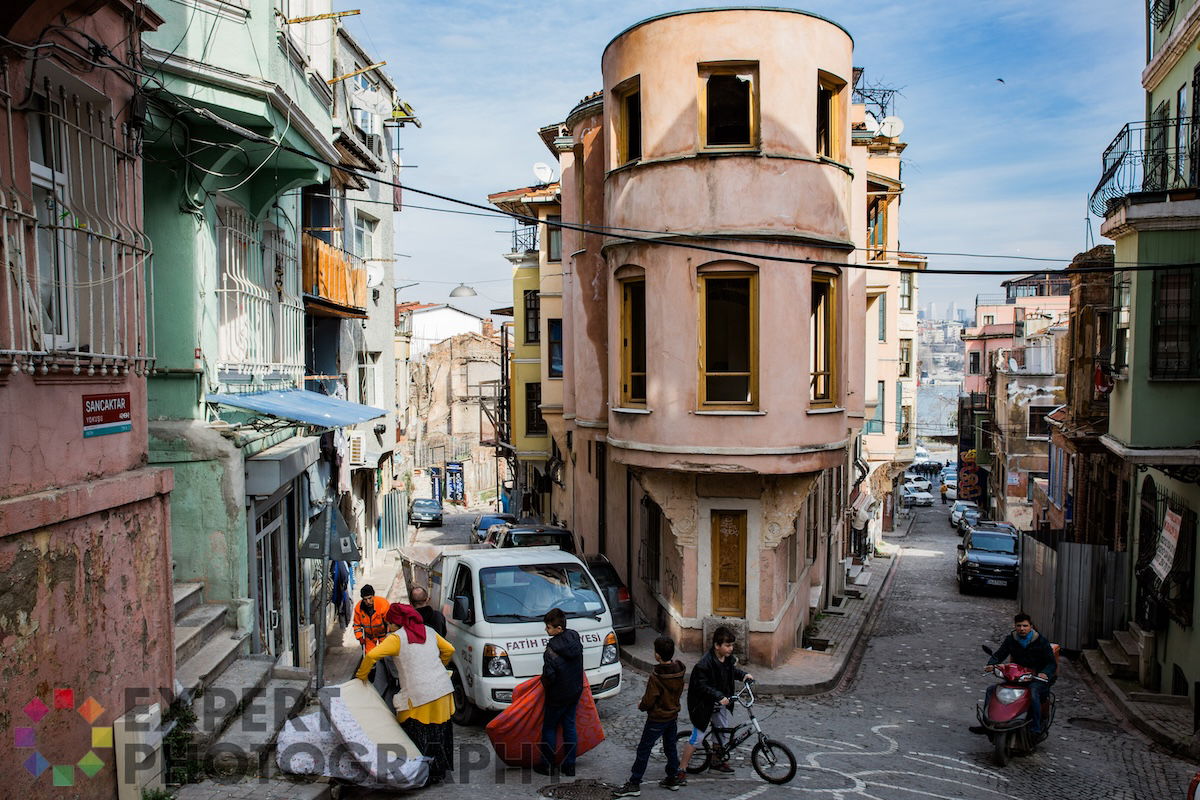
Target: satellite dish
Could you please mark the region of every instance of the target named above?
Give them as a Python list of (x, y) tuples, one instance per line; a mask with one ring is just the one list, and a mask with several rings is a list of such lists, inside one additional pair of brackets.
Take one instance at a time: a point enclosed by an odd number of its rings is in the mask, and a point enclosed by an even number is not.
[(540, 184), (548, 184), (553, 180), (554, 172), (550, 166), (542, 162), (538, 162), (533, 165), (533, 173)]
[(1009, 358), (1008, 361), (1009, 371), (1014, 373), (1019, 371), (1019, 366), (1017, 360), (1014, 358)]
[(864, 124), (867, 131), (873, 135), (877, 134), (880, 127), (880, 123), (871, 112), (865, 112), (864, 117)]
[(888, 138), (895, 138), (899, 136), (904, 129), (904, 123), (899, 117), (893, 116), (888, 116), (883, 119), (879, 126), (878, 135)]
[(368, 288), (376, 288), (382, 284), (384, 277), (384, 268), (380, 265), (376, 263), (368, 263), (366, 266), (366, 279)]

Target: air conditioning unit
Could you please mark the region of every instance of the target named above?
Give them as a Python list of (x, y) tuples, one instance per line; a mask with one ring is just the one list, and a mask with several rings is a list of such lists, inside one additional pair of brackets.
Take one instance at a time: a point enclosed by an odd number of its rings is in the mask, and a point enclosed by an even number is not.
[(366, 433), (362, 432), (350, 432), (347, 434), (348, 442), (348, 459), (351, 466), (366, 466)]
[(382, 136), (378, 134), (367, 134), (365, 137), (365, 144), (368, 150), (381, 160), (383, 156), (383, 145)]

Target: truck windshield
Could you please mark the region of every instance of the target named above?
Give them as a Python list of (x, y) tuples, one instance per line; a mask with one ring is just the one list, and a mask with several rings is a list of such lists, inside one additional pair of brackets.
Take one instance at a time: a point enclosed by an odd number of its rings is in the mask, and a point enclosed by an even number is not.
[(489, 622), (538, 621), (552, 608), (560, 608), (567, 617), (585, 617), (603, 614), (605, 607), (599, 591), (584, 568), (576, 564), (539, 564), (483, 568), (480, 573), (483, 615)]

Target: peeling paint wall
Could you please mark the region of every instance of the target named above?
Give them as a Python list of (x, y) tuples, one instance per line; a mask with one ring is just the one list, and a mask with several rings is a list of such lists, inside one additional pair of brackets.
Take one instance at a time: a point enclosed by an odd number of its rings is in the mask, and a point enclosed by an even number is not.
[[(157, 700), (161, 689), (172, 687), (174, 665), (172, 588), (168, 531), (170, 524), (167, 496), (162, 494), (49, 526), (0, 538), (0, 690), (0, 738), (11, 744), (16, 727), (33, 727), (38, 751), (52, 765), (76, 764), (92, 749), (104, 764), (92, 778), (75, 767), (75, 786), (60, 796), (76, 798), (111, 798), (116, 792), (112, 749), (92, 748), (92, 726), (105, 728), (133, 705)], [(34, 750), (8, 747), (0, 749), (0, 775), (5, 775), (7, 796), (51, 797), (51, 772), (35, 778), (22, 765)], [(77, 710), (91, 696), (103, 709), (90, 725)], [(36, 698), (51, 710), (36, 722), (22, 710)], [(57, 689), (74, 690), (70, 709), (56, 707)]]

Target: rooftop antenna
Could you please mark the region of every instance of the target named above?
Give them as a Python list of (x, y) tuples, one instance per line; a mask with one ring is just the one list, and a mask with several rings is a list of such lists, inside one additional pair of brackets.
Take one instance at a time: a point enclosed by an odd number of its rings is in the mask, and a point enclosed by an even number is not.
[(1084, 248), (1085, 252), (1091, 250), (1095, 245), (1091, 214), (1090, 212), (1089, 199), (1085, 195), (1085, 243)]

